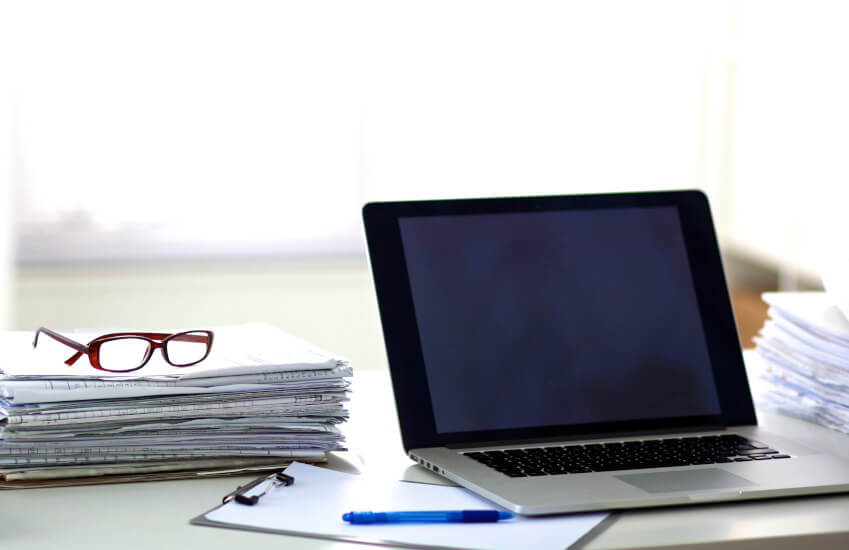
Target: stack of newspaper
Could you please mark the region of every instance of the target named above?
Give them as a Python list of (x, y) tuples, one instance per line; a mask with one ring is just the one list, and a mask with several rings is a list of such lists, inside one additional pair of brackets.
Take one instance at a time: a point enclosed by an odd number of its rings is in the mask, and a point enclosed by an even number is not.
[[(343, 449), (344, 439), (336, 426), (349, 416), (345, 404), (352, 371), (348, 363), (264, 323), (215, 328), (211, 354), (196, 366), (172, 367), (157, 352), (142, 369), (128, 373), (106, 372), (92, 368), (85, 355), (71, 367), (63, 363), (75, 351), (43, 335), (34, 349), (32, 332), (7, 332), (0, 334), (5, 359), (0, 368), (0, 487), (39, 486), (218, 475), (279, 468), (292, 461), (324, 461), (329, 451)], [(78, 342), (87, 343), (96, 335), (114, 331), (62, 333)]]
[(762, 357), (760, 372), (760, 390), (754, 392), (756, 400), (760, 406), (775, 409), (844, 432), (849, 432), (849, 321), (825, 292), (778, 292), (764, 294), (762, 299), (769, 304), (769, 317), (757, 338), (756, 352)]

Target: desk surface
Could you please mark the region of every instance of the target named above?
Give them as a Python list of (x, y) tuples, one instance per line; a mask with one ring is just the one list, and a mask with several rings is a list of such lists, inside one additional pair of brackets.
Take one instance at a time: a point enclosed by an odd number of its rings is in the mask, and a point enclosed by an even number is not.
[[(298, 550), (340, 550), (357, 546), (336, 542), (188, 525), (188, 520), (215, 506), (224, 494), (251, 477), (123, 484), (62, 488), (0, 491), (0, 547), (7, 549), (103, 549), (198, 548), (206, 550), (271, 547)], [(750, 502), (730, 505), (707, 505), (616, 513), (613, 521), (586, 544), (586, 550), (633, 548), (768, 548), (775, 550), (803, 547), (807, 549), (849, 547), (849, 495)], [(380, 370), (355, 375), (352, 420), (347, 427), (350, 451), (332, 456), (328, 466), (347, 471), (360, 469), (370, 475), (444, 483), (443, 479), (419, 467), (403, 455), (387, 375)], [(766, 428), (814, 446), (849, 455), (849, 436), (777, 414), (760, 412), (759, 420)]]

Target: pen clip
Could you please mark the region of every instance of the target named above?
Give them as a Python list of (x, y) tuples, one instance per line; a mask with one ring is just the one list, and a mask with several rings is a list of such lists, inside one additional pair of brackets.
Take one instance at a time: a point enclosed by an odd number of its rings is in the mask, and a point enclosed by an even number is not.
[[(241, 504), (252, 506), (256, 504), (261, 497), (269, 493), (272, 488), (283, 486), (288, 486), (294, 484), (294, 477), (282, 472), (276, 472), (269, 475), (260, 477), (243, 486), (239, 486), (233, 491), (229, 493), (222, 499), (222, 503), (225, 504), (233, 500)], [(248, 496), (246, 493), (265, 482), (269, 482), (266, 488), (260, 493)]]

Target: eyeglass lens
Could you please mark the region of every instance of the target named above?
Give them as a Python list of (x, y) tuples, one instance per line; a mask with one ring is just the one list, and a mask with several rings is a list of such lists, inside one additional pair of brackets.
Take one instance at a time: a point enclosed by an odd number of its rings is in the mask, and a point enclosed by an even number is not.
[(206, 332), (187, 332), (178, 334), (167, 340), (165, 344), (165, 352), (170, 363), (176, 366), (187, 366), (198, 362), (204, 358), (208, 351), (209, 345), (209, 338)]
[(124, 337), (102, 341), (99, 347), (98, 358), (101, 368), (115, 372), (120, 372), (133, 370), (138, 368), (145, 363), (151, 350), (151, 343), (147, 340), (143, 338), (131, 337)]

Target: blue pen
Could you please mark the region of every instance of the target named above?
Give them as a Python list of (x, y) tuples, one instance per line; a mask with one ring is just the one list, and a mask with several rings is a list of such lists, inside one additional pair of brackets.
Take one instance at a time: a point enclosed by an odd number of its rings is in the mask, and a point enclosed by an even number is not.
[(352, 524), (397, 523), (417, 522), (442, 523), (449, 523), (453, 522), (468, 523), (494, 522), (515, 518), (514, 514), (505, 511), (487, 510), (459, 510), (455, 511), (404, 511), (388, 512), (354, 511), (343, 514), (342, 519)]

